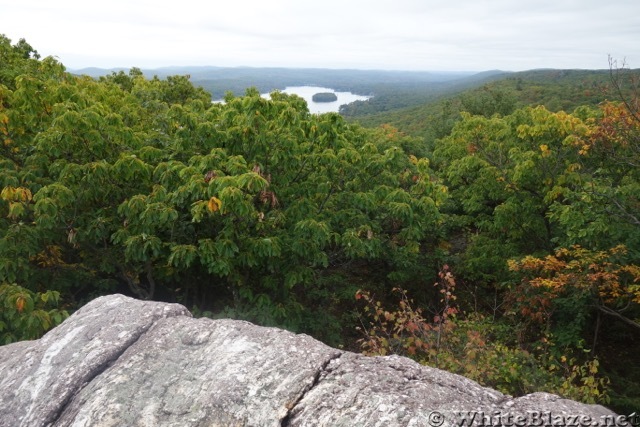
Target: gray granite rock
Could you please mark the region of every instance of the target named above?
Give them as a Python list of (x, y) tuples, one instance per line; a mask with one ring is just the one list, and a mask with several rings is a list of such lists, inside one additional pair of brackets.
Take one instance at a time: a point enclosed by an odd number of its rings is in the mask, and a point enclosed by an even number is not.
[(533, 426), (539, 419), (548, 424), (563, 417), (589, 417), (604, 426), (615, 414), (601, 406), (581, 404), (544, 393), (538, 393), (514, 399), (460, 376), (420, 365), (408, 359), (395, 356), (372, 358), (331, 348), (305, 335), (297, 335), (280, 329), (259, 327), (244, 321), (196, 319), (181, 305), (139, 301), (118, 294), (94, 300), (39, 340), (12, 344), (0, 348), (0, 427), (25, 426), (344, 426), (418, 426), (489, 425), (526, 423)]
[(36, 341), (22, 342), (0, 347), (0, 426), (44, 426), (55, 422), (64, 408), (78, 391), (94, 380), (110, 365), (116, 362), (125, 350), (135, 346), (136, 341), (161, 318), (180, 316), (186, 319), (192, 315), (181, 305), (134, 300), (118, 295), (95, 299), (68, 318), (65, 322)]

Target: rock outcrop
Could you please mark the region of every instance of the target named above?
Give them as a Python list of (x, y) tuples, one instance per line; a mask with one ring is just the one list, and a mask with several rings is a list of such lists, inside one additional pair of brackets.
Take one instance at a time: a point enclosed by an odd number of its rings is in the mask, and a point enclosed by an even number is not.
[(560, 425), (561, 418), (588, 417), (600, 425), (613, 424), (615, 414), (602, 406), (582, 404), (542, 392), (514, 399), (460, 376), (423, 366), (403, 357), (368, 357), (331, 348), (309, 337), (273, 328), (259, 327), (244, 321), (196, 319), (181, 305), (135, 300), (118, 294), (93, 300), (39, 340), (12, 344), (0, 348), (0, 426), (177, 426), (421, 426), (434, 427), (460, 425), (510, 425)]

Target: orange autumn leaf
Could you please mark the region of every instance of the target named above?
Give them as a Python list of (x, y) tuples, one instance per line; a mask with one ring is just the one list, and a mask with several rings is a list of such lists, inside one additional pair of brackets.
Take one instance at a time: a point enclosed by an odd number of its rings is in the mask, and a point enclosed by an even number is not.
[(26, 301), (24, 297), (21, 296), (16, 299), (16, 309), (17, 309), (19, 313), (21, 313), (23, 312)]

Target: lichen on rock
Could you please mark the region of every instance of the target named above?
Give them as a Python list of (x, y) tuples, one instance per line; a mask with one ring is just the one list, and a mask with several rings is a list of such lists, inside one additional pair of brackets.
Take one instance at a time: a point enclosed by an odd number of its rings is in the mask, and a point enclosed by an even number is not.
[(0, 427), (29, 426), (317, 426), (432, 426), (432, 413), (443, 414), (443, 426), (457, 425), (459, 414), (471, 412), (523, 414), (544, 410), (558, 415), (583, 415), (595, 418), (615, 415), (600, 405), (587, 405), (543, 393), (514, 398), (484, 387), (464, 377), (421, 365), (400, 356), (369, 357), (332, 348), (306, 335), (254, 325), (245, 321), (196, 319), (181, 305), (136, 300), (120, 295), (112, 295), (92, 301), (39, 340), (11, 344), (0, 348)]

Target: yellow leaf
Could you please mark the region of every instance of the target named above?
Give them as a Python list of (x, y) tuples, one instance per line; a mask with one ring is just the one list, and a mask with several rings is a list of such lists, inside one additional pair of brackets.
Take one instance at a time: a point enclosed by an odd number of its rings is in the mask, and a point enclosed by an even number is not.
[(22, 187), (17, 187), (16, 190), (17, 200), (25, 202), (26, 201), (31, 201), (32, 199), (32, 194), (30, 190), (26, 188)]
[(1, 198), (6, 201), (12, 201), (14, 200), (15, 188), (10, 186), (8, 186), (4, 188), (0, 194), (0, 198)]
[(539, 147), (542, 153), (542, 157), (546, 157), (550, 155), (551, 153), (548, 146), (549, 145), (543, 144)]
[(10, 186), (6, 186), (8, 187), (3, 188), (0, 194), (0, 198), (6, 201), (23, 201), (21, 202), (31, 201), (32, 197), (32, 192), (28, 189), (23, 187), (19, 187), (15, 188)]
[(221, 207), (222, 203), (219, 199), (215, 197), (211, 197), (207, 205), (209, 211), (214, 212), (218, 211)]

